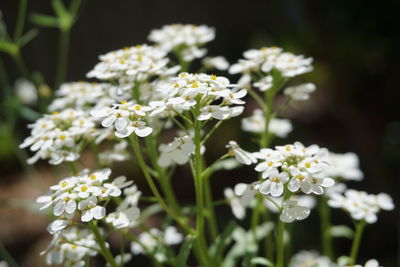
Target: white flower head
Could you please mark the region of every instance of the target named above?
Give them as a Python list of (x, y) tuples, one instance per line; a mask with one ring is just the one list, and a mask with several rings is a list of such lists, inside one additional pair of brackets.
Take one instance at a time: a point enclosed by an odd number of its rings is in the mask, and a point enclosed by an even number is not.
[(310, 209), (299, 205), (298, 206), (297, 201), (289, 200), (287, 200), (283, 202), (283, 208), (282, 212), (280, 216), (280, 220), (287, 223), (290, 223), (296, 220), (302, 220), (308, 217), (310, 213)]
[(235, 156), (235, 159), (239, 162), (246, 165), (250, 165), (255, 163), (257, 162), (257, 158), (250, 152), (248, 152), (244, 150), (238, 145), (236, 141), (229, 141), (229, 143), (226, 147), (230, 150), (229, 151), (228, 153), (233, 156)]
[(314, 84), (310, 83), (306, 83), (296, 86), (288, 87), (284, 89), (284, 94), (288, 96), (294, 100), (302, 101), (310, 99), (309, 98), (311, 93), (312, 93), (315, 91), (316, 87)]
[(36, 89), (33, 83), (28, 80), (23, 78), (20, 78), (16, 80), (14, 85), (18, 99), (23, 103), (29, 105), (35, 105), (37, 102), (38, 98), (38, 94)]
[(221, 56), (216, 56), (218, 57), (205, 57), (202, 61), (203, 66), (207, 69), (208, 69), (227, 70), (229, 67), (229, 63), (225, 58)]

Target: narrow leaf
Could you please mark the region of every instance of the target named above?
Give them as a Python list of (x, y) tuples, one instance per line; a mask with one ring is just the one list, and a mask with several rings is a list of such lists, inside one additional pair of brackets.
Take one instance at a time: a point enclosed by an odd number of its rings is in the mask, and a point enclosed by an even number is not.
[(29, 43), (31, 41), (38, 35), (39, 31), (37, 28), (34, 28), (30, 30), (23, 35), (20, 41), (20, 47), (22, 47)]
[(35, 24), (42, 27), (58, 27), (58, 20), (57, 18), (53, 16), (35, 13), (31, 13), (29, 17), (30, 21)]
[(186, 263), (190, 253), (193, 243), (193, 239), (192, 236), (189, 235), (184, 242), (181, 247), (179, 253), (177, 257), (177, 261), (175, 266), (180, 267), (184, 267), (188, 265)]

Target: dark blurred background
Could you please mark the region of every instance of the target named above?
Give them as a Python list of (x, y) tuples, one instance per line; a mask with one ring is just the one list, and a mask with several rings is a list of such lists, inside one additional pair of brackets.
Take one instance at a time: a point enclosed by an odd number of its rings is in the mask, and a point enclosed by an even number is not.
[[(216, 28), (217, 39), (208, 45), (210, 55), (223, 55), (232, 63), (242, 56), (243, 51), (252, 48), (275, 45), (295, 53), (313, 57), (315, 70), (298, 80), (316, 83), (318, 89), (309, 102), (293, 106), (284, 114), (294, 123), (294, 131), (287, 140), (275, 140), (276, 145), (298, 140), (306, 144), (315, 143), (340, 153), (352, 151), (359, 155), (365, 178), (363, 182), (350, 184), (351, 187), (372, 193), (387, 192), (395, 199), (396, 211), (380, 213), (378, 223), (368, 227), (361, 249), (360, 264), (371, 258), (377, 258), (383, 266), (396, 266), (399, 250), (398, 244), (399, 228), (398, 208), (400, 196), (398, 192), (400, 175), (400, 127), (398, 86), (400, 82), (398, 50), (400, 46), (400, 39), (398, 19), (399, 1), (395, 0), (382, 1), (362, 0), (309, 1), (291, 0), (271, 1), (251, 0), (247, 1), (209, 0), (195, 1), (171, 0), (165, 1), (87, 0), (72, 31), (67, 79), (71, 81), (85, 79), (85, 75), (95, 64), (99, 55), (125, 46), (145, 43), (150, 30), (171, 23), (207, 24)], [(46, 220), (42, 218), (36, 224), (25, 222), (33, 216), (24, 215), (20, 212), (17, 219), (12, 211), (2, 209), (0, 217), (0, 238), (25, 266), (35, 266), (36, 252), (45, 246), (47, 242), (37, 243), (47, 236), (45, 230)], [(29, 67), (42, 72), (49, 83), (53, 84), (57, 54), (58, 31), (54, 29), (41, 29), (38, 37), (22, 50)], [(0, 197), (9, 198), (12, 190), (22, 189), (25, 178), (13, 153), (0, 157), (1, 172)], [(221, 155), (228, 140), (234, 138), (246, 148), (250, 150), (256, 147), (248, 141), (248, 135), (234, 131), (240, 123), (238, 119), (221, 127), (220, 134), (212, 139), (207, 156), (212, 159)], [(217, 174), (213, 181), (215, 198), (221, 199), (223, 188), (244, 180), (254, 180), (255, 173), (250, 169)], [(309, 220), (296, 224), (307, 229), (298, 234), (302, 239), (293, 249), (310, 248), (319, 249), (318, 234), (315, 230), (318, 222), (316, 212)], [(185, 190), (191, 183), (189, 174), (184, 170), (173, 180), (180, 199), (188, 202), (194, 199), (192, 192)], [(18, 0), (1, 0), (0, 7), (9, 30), (14, 29)], [(29, 12), (53, 13), (49, 1), (29, 1)], [(18, 78), (18, 73), (9, 56), (1, 54), (12, 79)], [(335, 245), (340, 254), (347, 253), (350, 245), (349, 241), (340, 239)], [(351, 223), (342, 213), (335, 211), (333, 221), (339, 223)], [(20, 228), (11, 233), (10, 220), (19, 221)], [(26, 126), (26, 121), (20, 120), (21, 132)], [(25, 197), (27, 193), (16, 193), (13, 197)], [(39, 165), (44, 169), (48, 166), (43, 162)], [(124, 174), (124, 169), (116, 171)], [(229, 215), (229, 209), (224, 214)], [(33, 27), (28, 23), (27, 28)]]

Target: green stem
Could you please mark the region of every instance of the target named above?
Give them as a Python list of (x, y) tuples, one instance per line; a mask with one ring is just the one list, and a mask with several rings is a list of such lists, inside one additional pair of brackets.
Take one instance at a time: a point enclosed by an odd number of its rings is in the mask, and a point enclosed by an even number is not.
[(212, 135), (220, 126), (220, 125), (225, 121), (221, 120), (217, 122), (213, 127), (207, 134), (203, 140), (201, 141), (201, 145), (204, 145), (205, 143)]
[(60, 29), (60, 34), (58, 48), (58, 59), (56, 75), (54, 88), (58, 89), (60, 85), (64, 82), (65, 82), (68, 62), (68, 52), (69, 46), (70, 32), (71, 28), (67, 28), (63, 29), (64, 28)]
[(278, 220), (277, 239), (277, 260), (276, 267), (283, 267), (284, 265), (284, 239), (285, 223), (279, 219)]
[(14, 33), (14, 42), (19, 44), (19, 41), (22, 35), (23, 31), (26, 14), (27, 10), (28, 0), (20, 0), (19, 8), (18, 11), (18, 15), (16, 23), (16, 25)]
[(91, 229), (95, 236), (96, 240), (98, 243), (99, 244), (101, 253), (108, 263), (113, 267), (118, 267), (117, 263), (116, 263), (114, 258), (110, 251), (107, 247), (104, 239), (99, 230), (97, 226), (97, 221), (91, 221), (90, 224)]
[(181, 210), (177, 200), (169, 178), (166, 174), (164, 169), (160, 167), (157, 161), (158, 157), (157, 147), (157, 143), (154, 135), (151, 135), (145, 138), (148, 149), (148, 151), (152, 166), (156, 171), (158, 176), (158, 180), (160, 183), (161, 188), (167, 199), (167, 201), (171, 206), (175, 213), (179, 215), (181, 214)]
[(191, 227), (188, 226), (185, 220), (184, 220), (176, 214), (175, 213), (166, 203), (157, 188), (151, 176), (148, 168), (145, 162), (139, 145), (138, 138), (135, 134), (130, 135), (130, 140), (136, 156), (138, 160), (140, 166), (150, 188), (154, 195), (157, 199), (159, 203), (168, 215), (169, 215), (178, 222), (181, 226), (187, 233), (195, 235), (196, 234)]
[(324, 255), (328, 256), (332, 261), (334, 257), (334, 256), (332, 244), (332, 237), (330, 233), (331, 226), (330, 219), (330, 210), (327, 204), (327, 199), (324, 195), (320, 201), (319, 208), (319, 212), (321, 224), (321, 232), (322, 244)]
[(212, 191), (210, 181), (210, 177), (206, 177), (208, 178), (204, 178), (205, 200), (207, 214), (207, 218), (211, 236), (212, 240), (214, 240), (217, 238), (218, 232), (217, 222), (213, 205)]
[(194, 161), (194, 171), (193, 169), (196, 197), (196, 201), (197, 217), (196, 221), (197, 233), (197, 242), (205, 261), (207, 263), (206, 266), (211, 266), (212, 262), (209, 258), (204, 232), (204, 189), (202, 173), (202, 166), (201, 143), (201, 124), (196, 118), (199, 112), (198, 107), (197, 106), (197, 110), (194, 112), (196, 116), (194, 116), (194, 142), (195, 146)]
[[(284, 251), (285, 249), (284, 244), (284, 240), (285, 224), (278, 216), (277, 221), (278, 219), (277, 228), (277, 244), (276, 267), (284, 267)], [(282, 203), (286, 200), (289, 199), (292, 193), (285, 187), (283, 196)], [(281, 212), (283, 211), (282, 209)]]
[[(24, 77), (34, 82), (26, 65), (21, 56), (19, 48), (18, 51), (14, 54), (12, 56), (17, 67), (19, 71), (22, 75)], [(36, 83), (35, 85), (37, 85)]]
[[(274, 260), (274, 244), (273, 235), (268, 235), (265, 239), (265, 250), (267, 259), (269, 259), (272, 263)], [(269, 211), (266, 207), (263, 212), (263, 218), (264, 222), (272, 221), (271, 220), (271, 216)]]
[(357, 258), (361, 240), (362, 238), (363, 232), (366, 225), (366, 223), (364, 220), (357, 223), (356, 226), (355, 232), (351, 249), (350, 256), (350, 260), (349, 264), (352, 265), (356, 263)]

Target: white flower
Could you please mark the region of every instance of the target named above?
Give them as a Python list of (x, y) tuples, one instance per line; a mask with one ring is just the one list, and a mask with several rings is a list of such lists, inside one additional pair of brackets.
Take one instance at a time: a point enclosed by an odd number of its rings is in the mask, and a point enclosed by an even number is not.
[(93, 140), (95, 131), (95, 124), (93, 119), (88, 116), (84, 111), (71, 109), (64, 109), (63, 111), (45, 115), (29, 126), (31, 129), (31, 136), (27, 137), (20, 146), (20, 148), (30, 147), (31, 151), (35, 151), (37, 153), (27, 161), (30, 165), (40, 159), (49, 159), (51, 164), (58, 164), (64, 161), (74, 161), (79, 157), (79, 153), (82, 149), (82, 145)]
[(270, 194), (274, 197), (277, 197), (282, 195), (284, 191), (284, 184), (289, 180), (289, 176), (286, 172), (282, 172), (280, 173), (276, 170), (274, 171), (273, 171), (269, 174), (269, 178), (262, 182), (261, 183), (259, 189), (260, 193), (264, 194), (265, 195)]
[(330, 259), (326, 256), (320, 255), (318, 252), (314, 251), (304, 251), (304, 250), (295, 254), (291, 259), (288, 266), (291, 267), (336, 267), (336, 264), (331, 262)]
[(359, 181), (363, 179), (363, 174), (359, 167), (359, 160), (356, 154), (351, 152), (340, 154), (330, 152), (329, 154), (328, 161), (330, 166), (325, 171), (325, 175), (332, 177), (339, 177), (348, 180), (352, 180)]
[(109, 214), (105, 219), (107, 223), (112, 223), (115, 228), (119, 229), (124, 228), (129, 226), (139, 217), (140, 213), (140, 212), (139, 208), (133, 206), (126, 209), (120, 209), (115, 212)]
[[(315, 208), (316, 204), (316, 200), (313, 196), (307, 195), (292, 195), (289, 200), (297, 201), (297, 205), (307, 208), (311, 210), (311, 209)], [(265, 206), (273, 213), (280, 213), (280, 211), (279, 206), (277, 206), (269, 200), (265, 198), (264, 202)], [(278, 203), (282, 203), (283, 199), (283, 197), (268, 197), (272, 200), (278, 205)]]
[(251, 153), (244, 150), (238, 145), (236, 141), (229, 141), (229, 143), (226, 147), (230, 150), (229, 151), (228, 153), (233, 156), (235, 156), (235, 159), (239, 162), (246, 165), (250, 165), (255, 163), (257, 162), (257, 158)]
[(114, 125), (115, 129), (115, 135), (120, 138), (124, 138), (129, 136), (133, 133), (140, 137), (144, 137), (149, 135), (152, 133), (153, 129), (147, 126), (145, 121), (142, 121), (142, 119), (150, 109), (149, 107), (135, 104), (132, 102), (123, 101), (121, 104), (115, 104), (110, 108), (104, 108), (96, 110), (91, 110), (91, 115), (98, 118), (102, 120), (102, 127), (109, 127)]
[(291, 124), (290, 120), (286, 119), (284, 119), (272, 118), (269, 123), (269, 132), (281, 138), (283, 138), (287, 137), (289, 133), (293, 130), (292, 124)]
[[(366, 265), (353, 265), (353, 266), (354, 267), (380, 267), (379, 262), (375, 259), (371, 259), (369, 260), (364, 264)], [(352, 266), (346, 266), (347, 267), (352, 267)]]
[(280, 71), (284, 77), (293, 77), (305, 73), (309, 72), (313, 70), (313, 68), (311, 64), (313, 60), (312, 58), (304, 58), (304, 56), (300, 55), (298, 56), (291, 53), (282, 53), (277, 57), (275, 62), (274, 67)]
[(55, 93), (56, 97), (53, 101), (49, 106), (50, 111), (62, 110), (66, 108), (73, 108), (80, 109), (84, 110), (90, 107), (90, 108), (102, 101), (108, 97), (111, 101), (112, 99), (107, 96), (107, 89), (110, 89), (110, 85), (103, 83), (92, 83), (80, 81), (78, 82), (64, 83)]
[(227, 70), (229, 67), (229, 63), (225, 58), (221, 56), (216, 56), (218, 57), (205, 57), (202, 61), (203, 66), (207, 69), (208, 69)]
[(377, 220), (377, 215), (381, 209), (386, 210), (390, 210), (394, 209), (394, 205), (392, 200), (390, 196), (386, 194), (382, 193), (376, 195), (368, 194), (362, 191), (358, 191), (350, 189), (345, 192), (344, 195), (338, 194), (331, 194), (328, 203), (330, 207), (337, 208), (341, 208), (350, 213), (351, 217), (356, 220), (364, 220), (368, 223), (375, 223)]
[[(85, 266), (86, 258), (96, 256), (98, 251), (99, 247), (96, 241), (93, 233), (87, 229), (82, 229), (75, 227), (70, 227), (54, 234), (53, 239), (46, 250), (40, 254), (46, 254), (46, 264), (50, 265), (59, 264), (63, 264), (63, 266)], [(65, 242), (66, 239), (69, 242)]]
[(314, 84), (310, 83), (306, 83), (296, 86), (288, 87), (284, 89), (284, 94), (288, 96), (294, 100), (304, 101), (309, 99), (311, 93), (315, 91), (316, 87)]
[(16, 80), (14, 85), (18, 99), (23, 103), (29, 105), (34, 105), (37, 103), (38, 97), (37, 91), (33, 83), (28, 80), (24, 78), (20, 78)]
[(241, 203), (240, 199), (234, 192), (231, 188), (226, 188), (224, 191), (224, 195), (231, 207), (232, 212), (235, 217), (240, 220), (244, 219), (246, 210), (246, 207)]
[(92, 220), (93, 218), (99, 220), (103, 218), (104, 218), (106, 211), (104, 207), (100, 206), (97, 205), (97, 198), (94, 196), (90, 196), (90, 197), (79, 202), (78, 206), (79, 210), (82, 210), (82, 214), (81, 218), (82, 222), (88, 222)]
[(183, 235), (177, 231), (176, 227), (172, 226), (169, 226), (165, 229), (164, 234), (164, 240), (165, 244), (169, 245), (173, 245), (181, 243), (183, 240)]
[(195, 146), (192, 137), (187, 135), (182, 137), (176, 137), (173, 142), (166, 144), (161, 144), (159, 148), (160, 152), (161, 152), (157, 162), (160, 166), (165, 167), (172, 165), (174, 163), (181, 165), (187, 163), (191, 154), (195, 151)]
[[(256, 133), (261, 133), (265, 131), (265, 120), (263, 112), (261, 109), (255, 109), (250, 117), (243, 118), (241, 122), (241, 126), (242, 130), (249, 132)], [(269, 132), (281, 138), (285, 138), (291, 132), (293, 128), (290, 120), (284, 119), (272, 118), (269, 123)]]
[(283, 202), (283, 208), (282, 212), (280, 216), (280, 220), (287, 223), (290, 223), (296, 220), (302, 220), (308, 217), (310, 213), (310, 209), (304, 207), (297, 204), (297, 201), (287, 200)]
[(100, 161), (103, 165), (109, 165), (114, 162), (116, 161), (121, 162), (119, 161), (124, 161), (128, 159), (130, 155), (127, 149), (128, 145), (127, 141), (123, 141), (114, 145), (112, 150), (110, 150), (104, 151), (99, 153), (99, 157)]
[(169, 52), (170, 51), (178, 49), (182, 49), (181, 53), (184, 55), (185, 61), (192, 61), (193, 59), (202, 57), (206, 53), (206, 49), (200, 49), (199, 47), (204, 44), (211, 41), (215, 38), (215, 30), (205, 25), (200, 25), (198, 26), (194, 25), (174, 24), (169, 25), (165, 25), (160, 29), (152, 30), (148, 38), (149, 40), (159, 44), (161, 48)]
[(88, 78), (96, 78), (102, 80), (116, 80), (119, 82), (121, 90), (127, 90), (133, 87), (134, 83), (148, 80), (152, 77), (162, 75), (169, 71), (167, 65), (170, 61), (166, 56), (167, 52), (159, 47), (155, 47), (144, 44), (130, 47), (126, 47), (122, 49), (110, 52), (100, 57), (101, 62), (96, 65), (87, 75)]
[(259, 88), (261, 92), (262, 91), (265, 91), (271, 88), (273, 84), (273, 77), (271, 75), (267, 75), (269, 76), (264, 77), (257, 82), (253, 83), (253, 86)]

